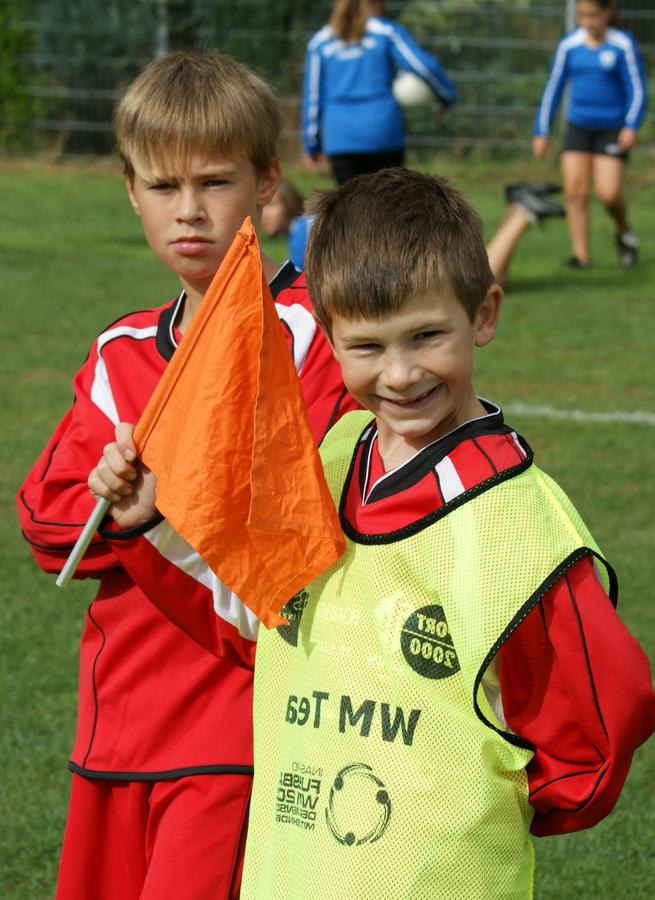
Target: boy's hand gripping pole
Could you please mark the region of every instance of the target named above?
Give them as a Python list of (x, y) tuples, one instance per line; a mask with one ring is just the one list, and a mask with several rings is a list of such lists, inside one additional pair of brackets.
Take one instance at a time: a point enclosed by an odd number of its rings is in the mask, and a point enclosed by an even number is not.
[(88, 520), (69, 555), (67, 560), (55, 582), (58, 587), (64, 588), (68, 585), (100, 524), (105, 516), (110, 505), (111, 501), (101, 497), (97, 501), (95, 506)]

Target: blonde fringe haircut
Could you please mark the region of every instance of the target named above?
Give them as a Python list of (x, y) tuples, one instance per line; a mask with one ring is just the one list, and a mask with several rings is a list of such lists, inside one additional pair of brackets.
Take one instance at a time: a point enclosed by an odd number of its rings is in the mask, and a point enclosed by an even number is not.
[(333, 9), (329, 24), (333, 31), (343, 40), (349, 42), (359, 42), (365, 33), (367, 21), (372, 12), (372, 3), (368, 0), (337, 0)]
[(280, 126), (280, 112), (278, 102), (269, 86), (239, 62), (221, 54), (190, 51), (174, 51), (149, 63), (128, 87), (115, 109), (114, 124), (118, 153), (123, 163), (125, 176), (133, 181), (135, 173), (144, 174), (152, 171), (155, 166), (172, 161), (185, 165), (192, 154), (206, 154), (208, 158), (220, 155), (230, 159), (243, 156), (251, 162), (258, 175), (268, 170), (275, 158)]
[(472, 322), (495, 278), (490, 269), (479, 215), (462, 195), (444, 179), (400, 168), (391, 168), (353, 178), (335, 190), (323, 192), (307, 204), (307, 213), (316, 217), (310, 231), (305, 263), (305, 274), (316, 317), (327, 334), (331, 334), (331, 317), (382, 319), (398, 311), (407, 300), (433, 292), (452, 290)]

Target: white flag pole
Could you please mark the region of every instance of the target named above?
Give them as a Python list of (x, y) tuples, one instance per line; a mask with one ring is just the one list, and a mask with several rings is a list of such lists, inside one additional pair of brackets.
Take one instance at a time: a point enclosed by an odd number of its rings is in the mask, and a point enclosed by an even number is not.
[(58, 587), (65, 588), (69, 583), (99, 526), (106, 514), (111, 502), (101, 497), (97, 501), (95, 506), (88, 520), (69, 555), (67, 560), (55, 582)]

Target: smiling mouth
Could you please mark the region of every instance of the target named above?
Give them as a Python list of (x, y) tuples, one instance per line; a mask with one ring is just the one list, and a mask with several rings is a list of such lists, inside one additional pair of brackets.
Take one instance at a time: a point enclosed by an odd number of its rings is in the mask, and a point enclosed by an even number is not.
[(431, 395), (437, 390), (438, 386), (436, 386), (413, 398), (404, 400), (400, 400), (383, 397), (381, 399), (385, 401), (401, 407), (412, 407), (419, 404)]

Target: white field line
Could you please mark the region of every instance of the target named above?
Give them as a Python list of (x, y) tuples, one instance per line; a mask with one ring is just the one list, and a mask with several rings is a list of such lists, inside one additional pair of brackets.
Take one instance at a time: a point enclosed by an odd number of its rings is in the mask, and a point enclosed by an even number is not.
[(595, 412), (580, 410), (572, 410), (558, 409), (548, 405), (532, 405), (519, 402), (514, 402), (503, 407), (504, 412), (511, 415), (522, 415), (541, 418), (561, 419), (595, 423), (613, 423), (617, 422), (655, 426), (655, 413), (644, 411), (621, 411)]

